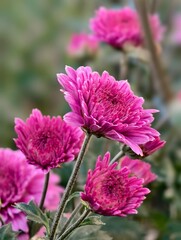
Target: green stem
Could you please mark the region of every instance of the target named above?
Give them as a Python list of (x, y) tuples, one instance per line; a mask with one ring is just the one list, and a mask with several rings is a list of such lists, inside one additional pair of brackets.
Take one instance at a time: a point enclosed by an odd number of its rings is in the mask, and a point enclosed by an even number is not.
[(69, 219), (68, 219), (63, 227), (60, 232), (59, 235), (62, 235), (66, 229), (74, 219), (74, 218), (79, 211), (80, 211), (83, 206), (80, 202), (75, 209), (73, 211)]
[(150, 4), (150, 13), (153, 14), (155, 13), (157, 6), (159, 0), (152, 0)]
[(56, 234), (57, 229), (59, 222), (60, 219), (62, 215), (66, 205), (66, 202), (72, 190), (74, 185), (77, 178), (78, 173), (83, 160), (83, 158), (85, 154), (88, 144), (89, 143), (91, 138), (91, 134), (87, 133), (84, 139), (84, 141), (83, 143), (77, 159), (75, 163), (75, 165), (70, 178), (68, 182), (63, 196), (60, 204), (54, 218), (51, 231), (50, 238), (49, 240), (53, 240)]
[[(43, 210), (44, 202), (45, 200), (48, 187), (49, 180), (50, 174), (50, 172), (48, 172), (45, 176), (45, 181), (44, 183), (43, 190), (41, 198), (39, 205), (39, 207), (42, 211)], [(30, 237), (34, 236), (38, 231), (39, 230), (39, 226), (36, 225), (35, 222), (30, 222), (29, 225), (29, 231)]]
[(84, 212), (77, 221), (66, 230), (60, 237), (59, 239), (58, 237), (58, 240), (62, 240), (66, 238), (72, 231), (78, 227), (79, 227), (79, 226), (85, 218), (89, 215), (91, 211), (90, 209), (86, 209)]
[(111, 160), (110, 164), (112, 164), (118, 160), (125, 155), (124, 154), (124, 153), (121, 149), (121, 151), (116, 154), (118, 155), (114, 155), (116, 156)]
[(126, 53), (124, 51), (121, 55), (120, 62), (120, 79), (127, 79), (128, 67), (128, 57)]
[(143, 28), (144, 36), (146, 45), (149, 51), (151, 59), (153, 70), (154, 73), (156, 78), (155, 79), (157, 78), (158, 82), (155, 82), (157, 89), (158, 93), (162, 93), (162, 96), (166, 103), (167, 103), (172, 99), (173, 95), (173, 93), (170, 86), (169, 80), (163, 68), (163, 66), (157, 50), (156, 47), (156, 45), (153, 38), (150, 26), (149, 21), (147, 10), (146, 0), (135, 0), (135, 4), (137, 8), (140, 18), (141, 23)]
[(47, 191), (48, 187), (49, 180), (50, 174), (50, 172), (48, 172), (45, 176), (45, 180), (42, 194), (39, 206), (42, 211), (43, 209), (43, 207), (46, 196)]

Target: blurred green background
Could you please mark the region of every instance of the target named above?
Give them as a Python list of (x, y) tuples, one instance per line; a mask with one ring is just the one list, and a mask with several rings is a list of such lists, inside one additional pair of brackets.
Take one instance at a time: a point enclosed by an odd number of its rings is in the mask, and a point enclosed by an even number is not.
[[(39, 108), (44, 114), (55, 115), (65, 115), (69, 108), (59, 90), (60, 86), (56, 79), (56, 73), (63, 72), (66, 64), (75, 67), (82, 65), (89, 65), (100, 72), (106, 70), (119, 79), (119, 65), (120, 53), (108, 46), (103, 44), (94, 59), (79, 59), (71, 58), (67, 53), (67, 46), (72, 33), (79, 32), (89, 32), (89, 19), (94, 16), (94, 12), (99, 6), (114, 7), (119, 7), (127, 5), (134, 7), (133, 1), (99, 0), (37, 0), (21, 0), (17, 1), (1, 0), (0, 5), (0, 99), (0, 147), (7, 147), (16, 148), (13, 140), (15, 136), (14, 127), (14, 118), (19, 117), (26, 119), (34, 108)], [(153, 169), (158, 175), (158, 180), (150, 185), (152, 192), (141, 208), (138, 215), (124, 219), (116, 218), (105, 218), (107, 224), (104, 228), (114, 240), (133, 239), (138, 239), (152, 240), (156, 239), (167, 240), (181, 240), (181, 138), (179, 125), (174, 125), (175, 122), (180, 123), (181, 119), (176, 121), (168, 121), (159, 130), (167, 143), (165, 148), (151, 158)], [(170, 79), (170, 86), (175, 92), (181, 89), (181, 44), (176, 45), (171, 42), (172, 27), (172, 21), (175, 14), (181, 12), (181, 0), (148, 0), (150, 8), (156, 3), (156, 8), (162, 22), (166, 26), (165, 36), (162, 46), (162, 58), (167, 73)], [(160, 99), (159, 93), (155, 93), (149, 86), (152, 79), (150, 67), (134, 58), (129, 60), (129, 71), (127, 76), (134, 90), (146, 99), (146, 105), (156, 107), (161, 111), (155, 122), (155, 126), (159, 126), (160, 120), (164, 119), (168, 109)], [(97, 154), (103, 153), (107, 148), (104, 140), (98, 144), (99, 140), (95, 139), (87, 158), (95, 160)], [(82, 178), (86, 176), (86, 171), (82, 171)], [(62, 173), (64, 183), (67, 177)], [(107, 239), (103, 233), (101, 240)], [(113, 143), (111, 149), (115, 151)]]

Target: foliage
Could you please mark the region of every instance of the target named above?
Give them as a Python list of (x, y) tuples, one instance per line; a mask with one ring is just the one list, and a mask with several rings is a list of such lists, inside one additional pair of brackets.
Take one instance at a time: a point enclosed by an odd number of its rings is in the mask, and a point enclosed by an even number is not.
[(25, 213), (26, 213), (28, 221), (29, 220), (38, 223), (46, 227), (47, 233), (48, 235), (50, 232), (50, 220), (48, 216), (48, 214), (42, 212), (40, 208), (32, 201), (31, 200), (28, 204), (22, 203), (17, 203), (15, 207), (21, 210)]
[(16, 240), (17, 233), (13, 232), (12, 229), (11, 224), (9, 224), (2, 226), (0, 229), (0, 239), (3, 240)]

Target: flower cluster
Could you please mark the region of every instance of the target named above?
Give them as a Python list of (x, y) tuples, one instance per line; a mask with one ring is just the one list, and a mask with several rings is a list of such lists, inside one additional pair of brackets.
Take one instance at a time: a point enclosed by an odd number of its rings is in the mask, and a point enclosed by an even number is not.
[(97, 40), (91, 35), (84, 33), (75, 33), (77, 34), (73, 34), (71, 38), (67, 49), (70, 56), (74, 57), (79, 58), (86, 56), (93, 56), (98, 50), (99, 45)]
[(34, 109), (31, 114), (29, 118), (25, 122), (18, 118), (15, 119), (15, 130), (18, 136), (15, 142), (17, 146), (25, 155), (29, 163), (34, 165), (44, 170), (48, 170), (56, 167), (65, 162), (73, 161), (77, 155), (80, 149), (83, 138), (83, 132), (78, 128), (70, 126), (59, 117), (52, 117), (52, 119), (48, 116), (43, 116), (39, 110)]
[(123, 80), (117, 82), (109, 73), (105, 71), (100, 76), (97, 72), (93, 72), (90, 67), (80, 67), (76, 70), (70, 67), (66, 67), (66, 74), (59, 74), (57, 75), (59, 83), (63, 86), (63, 90), (66, 100), (69, 104), (73, 112), (68, 113), (64, 116), (65, 121), (75, 126), (83, 128), (90, 133), (94, 134), (99, 137), (103, 136), (104, 137), (121, 142), (127, 145), (138, 155), (143, 155), (142, 149), (139, 145), (144, 144), (155, 139), (159, 134), (155, 129), (151, 128), (151, 124), (154, 119), (152, 113), (158, 112), (157, 110), (151, 109), (144, 110), (142, 106), (144, 102), (143, 98), (135, 96), (132, 91), (128, 82)]
[(123, 217), (129, 214), (137, 214), (137, 209), (141, 204), (145, 198), (145, 196), (151, 191), (147, 188), (144, 188), (143, 185), (144, 179), (140, 178), (136, 176), (130, 176), (131, 172), (128, 167), (125, 166), (120, 169), (116, 169), (117, 163), (110, 164), (110, 154), (106, 153), (103, 159), (99, 156), (96, 163), (96, 166), (94, 170), (89, 170), (84, 192), (81, 195), (81, 199), (86, 202), (92, 211), (102, 215), (115, 216), (119, 216)]
[[(23, 202), (27, 203), (31, 200), (35, 201), (35, 203), (39, 204), (41, 197), (43, 188), (44, 180), (44, 174), (42, 170), (37, 169), (33, 166), (28, 164), (26, 159), (22, 152), (18, 151), (14, 151), (10, 149), (5, 149), (1, 148), (0, 151), (0, 208), (0, 215), (4, 223), (12, 222), (12, 227), (14, 231), (21, 231), (24, 233), (23, 238), (28, 240), (28, 232), (29, 230), (26, 217), (20, 210), (14, 208), (14, 204), (19, 202)], [(58, 176), (52, 173), (50, 176), (50, 180), (44, 205), (46, 209), (51, 210), (55, 210), (57, 207), (60, 199), (60, 195), (64, 189), (57, 185), (60, 180)]]
[[(100, 7), (97, 11), (95, 17), (91, 19), (90, 24), (91, 30), (92, 28), (93, 33), (98, 40), (109, 44), (114, 47), (119, 49), (123, 48), (124, 44), (131, 44), (135, 46), (142, 46), (144, 43), (144, 39), (141, 26), (137, 12), (131, 8), (127, 7), (120, 9), (108, 9), (104, 7)], [(156, 42), (161, 40), (163, 35), (164, 29), (160, 22), (159, 17), (156, 15), (149, 16), (149, 20), (153, 36)]]

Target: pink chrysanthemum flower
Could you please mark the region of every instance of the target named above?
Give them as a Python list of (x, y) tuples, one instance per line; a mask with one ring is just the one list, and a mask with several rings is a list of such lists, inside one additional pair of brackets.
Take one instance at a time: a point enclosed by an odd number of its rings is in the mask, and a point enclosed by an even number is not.
[(17, 146), (25, 155), (29, 163), (34, 165), (44, 170), (49, 170), (50, 168), (54, 168), (65, 162), (73, 161), (79, 152), (83, 138), (83, 132), (78, 128), (70, 126), (61, 119), (61, 117), (57, 117), (43, 116), (39, 110), (34, 109), (31, 114), (29, 118), (25, 122), (18, 118), (15, 119), (15, 130), (18, 136), (15, 142)]
[(151, 166), (150, 164), (138, 159), (136, 159), (134, 160), (126, 156), (121, 159), (121, 168), (126, 167), (131, 171), (131, 175), (136, 176), (136, 177), (144, 179), (144, 183), (142, 184), (146, 185), (151, 182), (155, 180), (157, 177), (157, 175), (151, 172)]
[(147, 188), (143, 188), (143, 179), (138, 178), (134, 176), (129, 176), (131, 172), (126, 166), (120, 169), (116, 169), (117, 163), (110, 164), (110, 154), (106, 153), (103, 159), (99, 156), (97, 160), (96, 166), (94, 170), (89, 170), (84, 192), (81, 195), (81, 199), (86, 202), (92, 211), (102, 215), (113, 216), (119, 216), (123, 217), (129, 214), (137, 214), (137, 209), (142, 203), (145, 198), (145, 195), (151, 191)]
[(73, 57), (77, 57), (92, 56), (97, 52), (99, 46), (98, 41), (96, 38), (91, 35), (84, 33), (77, 33), (73, 34), (70, 40), (68, 47), (68, 54)]
[(65, 97), (73, 112), (66, 114), (64, 118), (66, 122), (83, 128), (89, 132), (94, 134), (99, 137), (103, 136), (104, 137), (121, 142), (127, 145), (137, 154), (142, 155), (142, 151), (139, 145), (153, 140), (160, 134), (150, 126), (154, 118), (152, 114), (157, 111), (152, 109), (144, 110), (142, 106), (144, 101), (143, 98), (135, 96), (130, 87), (129, 83), (126, 81), (117, 81), (105, 71), (101, 76), (96, 72), (92, 72), (91, 67), (80, 67), (76, 70), (70, 67), (66, 67), (67, 74), (59, 74), (57, 75), (59, 83), (63, 86)]
[(143, 152), (143, 157), (146, 157), (152, 154), (160, 149), (165, 145), (166, 141), (160, 139), (160, 137), (156, 137), (153, 141), (150, 141), (145, 144), (140, 146)]
[[(131, 44), (135, 46), (142, 46), (144, 42), (144, 39), (141, 26), (137, 12), (131, 8), (127, 7), (120, 9), (108, 9), (104, 7), (100, 7), (97, 11), (95, 17), (90, 20), (90, 26), (96, 38), (100, 41), (105, 42), (116, 48), (122, 48), (124, 44)], [(158, 15), (153, 15), (148, 17), (149, 19), (152, 32), (155, 41), (161, 41), (164, 29), (160, 22)]]
[[(44, 173), (39, 169), (35, 169), (35, 167), (28, 164), (26, 159), (22, 152), (18, 151), (14, 151), (10, 149), (6, 149), (0, 148), (0, 215), (4, 223), (12, 223), (12, 227), (14, 231), (22, 231), (21, 239), (25, 239), (29, 240), (28, 231), (29, 231), (26, 217), (24, 213), (17, 209), (12, 206), (16, 203), (23, 202), (27, 203), (32, 200), (39, 204), (41, 198), (44, 182)], [(64, 189), (57, 185), (60, 180), (58, 176), (52, 173), (50, 176), (49, 184), (46, 197), (44, 206), (49, 210), (55, 210), (57, 207), (60, 200), (60, 195)], [(1, 220), (0, 223), (1, 226)]]

